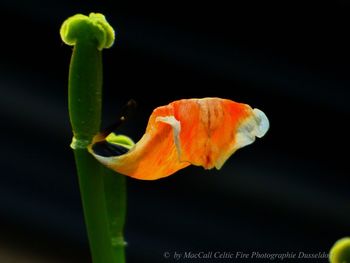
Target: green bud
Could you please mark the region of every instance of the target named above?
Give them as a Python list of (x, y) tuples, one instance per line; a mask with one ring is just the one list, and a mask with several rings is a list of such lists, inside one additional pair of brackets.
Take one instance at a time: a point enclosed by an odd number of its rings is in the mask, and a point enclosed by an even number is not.
[(60, 32), (61, 37), (64, 43), (68, 45), (74, 46), (78, 40), (85, 40), (96, 41), (97, 49), (101, 51), (102, 49), (111, 47), (113, 45), (115, 37), (115, 33), (113, 29), (106, 20), (104, 15), (97, 13), (91, 13), (87, 16), (81, 14), (77, 14), (65, 20), (61, 27)]
[(111, 133), (106, 137), (106, 141), (110, 143), (120, 145), (128, 149), (131, 149), (135, 144), (132, 139), (124, 135), (116, 135), (115, 133)]
[(330, 250), (329, 259), (331, 263), (350, 263), (350, 237), (346, 237), (337, 241)]

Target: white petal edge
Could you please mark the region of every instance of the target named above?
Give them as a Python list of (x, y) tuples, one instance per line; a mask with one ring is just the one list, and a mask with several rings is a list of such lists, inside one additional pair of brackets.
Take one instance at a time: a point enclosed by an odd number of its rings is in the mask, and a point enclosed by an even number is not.
[(264, 136), (268, 130), (269, 128), (269, 121), (265, 113), (260, 110), (255, 108), (254, 110), (253, 108), (253, 116), (252, 116), (243, 122), (240, 126), (237, 131), (235, 148), (236, 150), (243, 147), (253, 143), (254, 142), (256, 137), (260, 138)]
[(173, 116), (166, 116), (162, 117), (158, 117), (156, 118), (156, 122), (162, 122), (170, 125), (173, 129), (173, 134), (174, 142), (177, 150), (179, 161), (180, 159), (181, 153), (181, 149), (179, 136), (181, 131), (181, 123)]
[(255, 135), (259, 138), (263, 137), (269, 129), (269, 121), (267, 117), (264, 112), (256, 108), (254, 110), (253, 108), (253, 113), (254, 113), (257, 124), (256, 128), (255, 129)]

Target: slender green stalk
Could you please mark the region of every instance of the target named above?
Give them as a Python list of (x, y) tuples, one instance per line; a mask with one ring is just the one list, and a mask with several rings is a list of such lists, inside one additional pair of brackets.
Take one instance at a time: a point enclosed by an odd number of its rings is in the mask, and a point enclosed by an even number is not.
[(84, 149), (77, 149), (74, 150), (81, 194), (85, 220), (88, 236), (91, 254), (93, 263), (118, 262), (114, 260), (115, 255), (112, 250), (108, 225), (108, 220), (106, 212), (106, 208), (104, 194), (104, 186), (103, 179), (101, 176), (101, 168), (99, 164), (97, 164), (93, 157)]
[(125, 263), (123, 232), (126, 204), (126, 198), (125, 179), (119, 175), (109, 171), (97, 162), (87, 150), (87, 146), (91, 143), (93, 136), (99, 132), (100, 128), (102, 101), (102, 58), (101, 49), (110, 47), (114, 40), (114, 32), (105, 19), (103, 15), (91, 13), (89, 17), (79, 14), (69, 18), (63, 23), (60, 31), (62, 39), (66, 44), (74, 46), (70, 67), (69, 76), (69, 113), (74, 136), (71, 146), (74, 151), (85, 220), (93, 263)]
[(111, 232), (112, 248), (113, 252), (116, 256), (116, 262), (125, 262), (125, 254), (124, 249), (126, 244), (123, 235), (123, 231), (125, 223), (126, 211), (126, 180), (125, 176), (116, 173), (109, 169), (104, 168), (104, 182), (106, 197), (106, 203), (109, 226), (110, 234)]
[(90, 41), (78, 40), (74, 47), (70, 65), (69, 78), (68, 103), (69, 107), (70, 118), (75, 140), (90, 143), (94, 135), (98, 133), (100, 129), (101, 110), (102, 104), (101, 98), (102, 88), (102, 53), (96, 49), (96, 44)]

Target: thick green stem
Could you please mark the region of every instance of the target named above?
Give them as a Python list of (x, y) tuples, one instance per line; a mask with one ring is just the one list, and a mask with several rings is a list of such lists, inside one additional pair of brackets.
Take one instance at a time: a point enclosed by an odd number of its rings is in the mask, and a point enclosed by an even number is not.
[(125, 256), (124, 249), (126, 244), (123, 235), (123, 231), (125, 223), (126, 211), (126, 180), (125, 176), (118, 174), (111, 170), (104, 168), (104, 177), (103, 177), (105, 189), (106, 197), (106, 203), (108, 219), (111, 236), (112, 244), (112, 248), (117, 258), (116, 262), (125, 262)]
[(93, 263), (116, 262), (124, 262), (114, 260), (115, 255), (112, 249), (108, 224), (108, 220), (105, 202), (103, 178), (101, 174), (101, 167), (85, 149), (76, 149), (74, 152), (78, 175), (85, 220), (88, 236), (91, 254)]
[(74, 47), (70, 65), (69, 80), (69, 92), (68, 97), (70, 118), (75, 140), (90, 142), (94, 136), (99, 132), (101, 119), (102, 97), (102, 53), (96, 49), (96, 44), (92, 41), (82, 40), (78, 39)]
[(62, 39), (65, 43), (74, 47), (70, 65), (69, 78), (69, 113), (74, 136), (71, 146), (74, 151), (85, 220), (93, 263), (125, 263), (123, 232), (126, 204), (125, 178), (117, 174), (113, 174), (94, 159), (86, 149), (100, 129), (102, 101), (102, 58), (101, 49), (112, 46), (114, 38), (114, 32), (102, 14), (92, 14), (88, 17), (81, 15), (76, 15), (66, 20), (63, 24), (60, 31)]

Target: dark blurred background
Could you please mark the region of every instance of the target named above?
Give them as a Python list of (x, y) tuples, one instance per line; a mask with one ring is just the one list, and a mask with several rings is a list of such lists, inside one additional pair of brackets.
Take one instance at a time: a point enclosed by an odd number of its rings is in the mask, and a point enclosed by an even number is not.
[[(200, 167), (189, 167), (163, 180), (147, 182), (128, 179), (128, 214), (125, 235), (128, 242), (127, 253), (128, 262), (173, 262), (163, 258), (164, 252), (208, 251), (277, 253), (294, 252), (314, 253), (327, 252), (336, 240), (349, 234), (350, 225), (349, 158), (349, 83), (350, 58), (349, 21), (350, 5), (348, 1), (308, 2), (280, 1), (284, 3), (246, 1), (242, 3), (202, 2), (198, 4), (174, 1), (159, 3), (146, 2), (142, 4), (124, 1), (29, 1), (1, 0), (0, 85), (1, 90), (0, 105), (2, 148), (1, 152), (0, 203), (0, 262), (90, 262), (89, 254), (73, 157), (69, 146), (71, 138), (67, 107), (67, 77), (71, 48), (63, 44), (59, 36), (60, 25), (68, 17), (77, 13), (103, 12), (116, 31), (117, 37), (112, 49), (104, 51), (104, 127), (114, 121), (127, 101), (132, 98), (139, 102), (135, 116), (119, 130), (137, 140), (143, 135), (149, 115), (155, 107), (183, 98), (216, 96), (247, 103), (264, 111), (270, 119), (271, 127), (266, 136), (233, 155), (220, 171), (207, 171)], [(216, 260), (188, 260), (185, 262), (229, 262)], [(328, 262), (324, 258), (305, 262)], [(236, 259), (231, 262), (254, 262)], [(290, 262), (303, 262), (299, 259)]]

